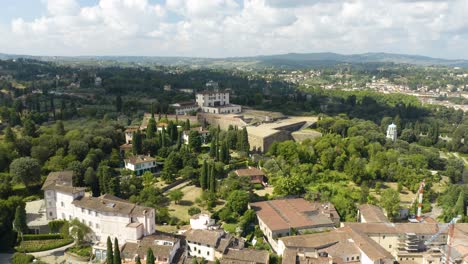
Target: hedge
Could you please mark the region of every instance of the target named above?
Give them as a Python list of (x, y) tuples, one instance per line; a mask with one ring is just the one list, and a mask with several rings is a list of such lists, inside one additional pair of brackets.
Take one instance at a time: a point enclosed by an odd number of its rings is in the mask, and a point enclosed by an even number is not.
[(65, 239), (45, 240), (39, 240), (23, 241), (19, 246), (15, 247), (16, 251), (23, 252), (36, 252), (49, 250), (57, 248), (73, 243), (74, 240), (71, 238), (63, 238)]
[(34, 261), (34, 256), (28, 254), (20, 253), (16, 252), (18, 253), (14, 253), (11, 259), (13, 264), (28, 264)]
[(60, 234), (27, 234), (23, 235), (23, 241), (40, 240), (47, 240), (58, 239), (62, 239), (64, 235)]

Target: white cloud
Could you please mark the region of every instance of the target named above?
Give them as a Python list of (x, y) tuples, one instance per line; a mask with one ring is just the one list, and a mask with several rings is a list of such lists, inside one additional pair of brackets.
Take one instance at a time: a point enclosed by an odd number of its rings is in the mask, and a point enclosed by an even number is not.
[(55, 55), (170, 55), (193, 56), (237, 56), (293, 52), (313, 52), (330, 51), (348, 53), (379, 51), (409, 53), (468, 58), (464, 44), (468, 43), (468, 23), (464, 13), (468, 8), (468, 1), (464, 0), (341, 0), (167, 0), (161, 4), (153, 4), (146, 0), (101, 0), (93, 6), (81, 6), (77, 0), (43, 0), (48, 13), (30, 20), (20, 17), (12, 20), (9, 29), (3, 29), (4, 36), (22, 44), (13, 45), (0, 41), (0, 47), (4, 52)]

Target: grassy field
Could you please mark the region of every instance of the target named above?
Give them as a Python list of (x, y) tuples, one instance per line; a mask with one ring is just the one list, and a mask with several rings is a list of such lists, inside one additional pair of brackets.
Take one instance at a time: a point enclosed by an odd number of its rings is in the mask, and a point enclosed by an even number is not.
[[(207, 210), (201, 207), (195, 203), (196, 199), (201, 197), (202, 192), (201, 188), (191, 185), (187, 185), (180, 188), (184, 195), (181, 201), (177, 204), (171, 202), (169, 206), (169, 212), (171, 216), (174, 216), (183, 221), (190, 221), (190, 216), (188, 213), (188, 209), (193, 206), (201, 209), (202, 212), (207, 212)], [(219, 202), (213, 210), (218, 210), (224, 206), (224, 202)]]

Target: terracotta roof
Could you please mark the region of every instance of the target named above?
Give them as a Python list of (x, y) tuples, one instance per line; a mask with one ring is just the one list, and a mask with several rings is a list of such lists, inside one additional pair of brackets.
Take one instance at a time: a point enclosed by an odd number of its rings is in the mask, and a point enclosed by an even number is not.
[[(142, 258), (145, 258), (148, 248), (151, 248), (155, 257), (170, 258), (172, 252), (175, 244), (179, 243), (180, 239), (172, 236), (157, 234), (144, 237), (136, 242), (126, 242), (121, 251), (125, 259), (134, 259), (135, 256), (138, 255)], [(164, 245), (158, 244), (154, 241), (159, 241), (157, 240), (164, 241), (168, 241), (174, 243), (174, 245)]]
[[(393, 256), (372, 239), (371, 239), (365, 234), (356, 231), (349, 227), (345, 227), (337, 229), (328, 232), (289, 237), (285, 237), (278, 239), (283, 242), (287, 249), (292, 250), (304, 250), (304, 248), (313, 249), (317, 250), (319, 252), (325, 252), (332, 257), (333, 257), (334, 261), (338, 258), (343, 258), (352, 255), (359, 255), (360, 251), (362, 251), (372, 260), (386, 260), (393, 259)], [(293, 258), (289, 255), (293, 254), (290, 250), (288, 258)]]
[(303, 228), (326, 227), (333, 227), (335, 223), (334, 223), (333, 219), (337, 219), (338, 215), (333, 205), (329, 203), (321, 203), (315, 202), (313, 203), (301, 198), (294, 199), (288, 199), (265, 201), (250, 204), (251, 209), (255, 210), (259, 218), (272, 230), (285, 230), (291, 228), (295, 228), (299, 229)]
[(138, 126), (128, 126), (124, 132), (134, 132), (139, 130), (141, 128)]
[(186, 241), (199, 243), (211, 246), (216, 248), (221, 237), (224, 233), (224, 231), (220, 230), (213, 231), (209, 230), (199, 230), (191, 229), (184, 233), (185, 237), (186, 236)]
[(105, 194), (98, 197), (83, 197), (73, 200), (72, 204), (78, 207), (93, 210), (102, 213), (104, 212), (109, 213), (115, 213), (127, 215), (132, 215), (141, 216), (145, 215), (147, 211), (154, 210), (153, 208), (141, 206), (119, 198), (109, 194)]
[(85, 191), (85, 188), (79, 187), (74, 187), (72, 186), (73, 178), (73, 171), (60, 171), (58, 172), (53, 172), (49, 173), (49, 174), (43, 185), (41, 189), (44, 190), (55, 190), (68, 193), (75, 193)]
[(363, 204), (358, 207), (360, 213), (367, 223), (383, 223), (390, 222), (384, 214), (383, 211), (380, 207), (373, 205), (367, 204)]
[(134, 156), (127, 158), (129, 159), (125, 159), (125, 162), (133, 164), (137, 164), (149, 162), (156, 161), (156, 159), (149, 156), (141, 155), (136, 155), (138, 156)]
[(257, 168), (253, 167), (251, 167), (247, 169), (239, 169), (234, 172), (239, 176), (256, 176), (258, 175), (265, 176), (265, 173), (261, 170)]
[(246, 249), (237, 250), (229, 249), (223, 256), (223, 260), (233, 260), (242, 261), (242, 263), (266, 264), (268, 263), (269, 259), (269, 255), (268, 251), (264, 250)]
[[(434, 234), (438, 232), (440, 228), (439, 224), (429, 223), (343, 223), (343, 226), (348, 226), (354, 230), (362, 232), (366, 234), (404, 234), (408, 233), (423, 234)], [(447, 231), (442, 232), (447, 234)]]

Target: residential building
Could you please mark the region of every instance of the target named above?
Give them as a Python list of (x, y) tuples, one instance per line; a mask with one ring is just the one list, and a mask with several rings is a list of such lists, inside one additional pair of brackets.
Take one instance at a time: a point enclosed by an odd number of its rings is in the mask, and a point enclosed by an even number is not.
[(389, 125), (387, 129), (386, 137), (391, 140), (394, 141), (397, 139), (397, 126), (393, 123)]
[(128, 144), (132, 144), (133, 137), (134, 133), (136, 133), (139, 129), (141, 127), (137, 126), (128, 126), (124, 132), (125, 134), (125, 143)]
[(165, 84), (163, 88), (165, 92), (166, 91), (172, 91), (172, 86), (169, 84)]
[(268, 264), (269, 258), (269, 253), (265, 250), (246, 249), (244, 240), (224, 232), (223, 230), (212, 230), (192, 229), (185, 232), (187, 247), (187, 255), (191, 257), (196, 257), (203, 258), (209, 261), (214, 261), (218, 258), (222, 263), (231, 264)]
[(358, 222), (365, 223), (388, 223), (389, 221), (388, 219), (381, 208), (377, 206), (369, 204), (363, 204), (358, 207)]
[(107, 236), (112, 239), (117, 238), (122, 246), (126, 241), (136, 241), (143, 237), (154, 233), (155, 229), (155, 211), (153, 208), (141, 206), (108, 194), (97, 197), (85, 196), (85, 188), (78, 187), (74, 187), (72, 183), (73, 171), (63, 171), (61, 172), (53, 172), (49, 174), (42, 187), (45, 196), (47, 217), (48, 221), (57, 219), (70, 220), (76, 219), (89, 227), (92, 231), (90, 236), (95, 243), (93, 246), (93, 253), (98, 256), (105, 258)]
[[(365, 235), (378, 244), (392, 255), (397, 262), (408, 261), (420, 264), (439, 263), (442, 256), (440, 250), (434, 251), (433, 249), (439, 246), (447, 243), (448, 231), (443, 229), (441, 224), (435, 223), (426, 223), (342, 223), (343, 227), (348, 227), (357, 232)], [(434, 234), (438, 234), (430, 245), (425, 244)]]
[(41, 234), (50, 232), (50, 229), (48, 225), (47, 213), (45, 199), (27, 202), (26, 203), (25, 207), (26, 215), (26, 222), (29, 229), (30, 233), (37, 234)]
[(230, 95), (229, 91), (221, 91), (216, 89), (214, 90), (208, 90), (196, 93), (196, 102), (203, 112), (207, 113), (220, 114), (234, 114), (242, 112), (242, 108), (240, 105), (230, 104)]
[(156, 159), (149, 156), (141, 155), (137, 155), (124, 160), (125, 164), (125, 169), (131, 170), (132, 171), (138, 176), (142, 175), (143, 173), (147, 171), (154, 172), (157, 167)]
[(192, 113), (197, 112), (199, 109), (199, 105), (192, 101), (187, 101), (185, 102), (181, 102), (172, 104), (169, 106), (173, 107), (176, 115), (188, 115)]
[(249, 208), (256, 212), (260, 229), (261, 230), (274, 251), (278, 252), (278, 238), (306, 231), (323, 231), (332, 229), (339, 224), (339, 216), (332, 203), (328, 203), (310, 202), (302, 198), (297, 198), (293, 199), (283, 199), (258, 202), (249, 204)]
[(188, 131), (183, 131), (182, 134), (183, 143), (186, 144), (190, 143), (189, 142), (190, 132), (192, 131), (196, 131), (199, 133), (201, 140), (202, 144), (208, 144), (209, 135), (209, 131), (208, 130), (204, 130), (203, 127), (195, 127)]
[(240, 177), (248, 177), (251, 183), (253, 184), (257, 184), (266, 185), (266, 176), (262, 170), (254, 167), (250, 167), (246, 169), (239, 169), (235, 171), (236, 175)]
[(176, 255), (179, 250), (184, 250), (179, 246), (181, 246), (180, 239), (176, 237), (169, 235), (161, 233), (157, 233), (155, 234), (143, 237), (141, 240), (128, 242), (123, 245), (121, 252), (122, 260), (126, 262), (131, 262), (136, 260), (138, 255), (142, 261), (145, 262), (148, 249), (151, 249), (155, 258), (155, 264), (167, 264), (176, 263)]
[(369, 238), (365, 235), (354, 230), (348, 227), (344, 227), (327, 232), (279, 238), (278, 247), (278, 255), (282, 256), (283, 263), (358, 263), (393, 264), (395, 261), (392, 255), (384, 249), (376, 242)]
[(219, 252), (218, 247), (221, 247), (220, 242), (222, 238), (225, 234), (222, 230), (213, 231), (198, 229), (193, 229), (186, 232), (185, 233), (187, 245), (187, 252), (189, 256), (196, 257), (205, 258), (206, 260), (213, 261), (217, 258), (219, 259), (223, 256)]
[(98, 76), (96, 76), (95, 79), (95, 85), (96, 87), (100, 87), (102, 84), (102, 78)]
[(194, 93), (194, 89), (188, 88), (181, 88), (183, 89), (179, 89), (179, 91), (185, 93), (189, 94), (193, 94)]
[(215, 224), (215, 220), (211, 218), (208, 214), (202, 213), (201, 214), (197, 214), (192, 216), (190, 219), (190, 225), (191, 229), (198, 230), (208, 230), (217, 229), (219, 226)]

